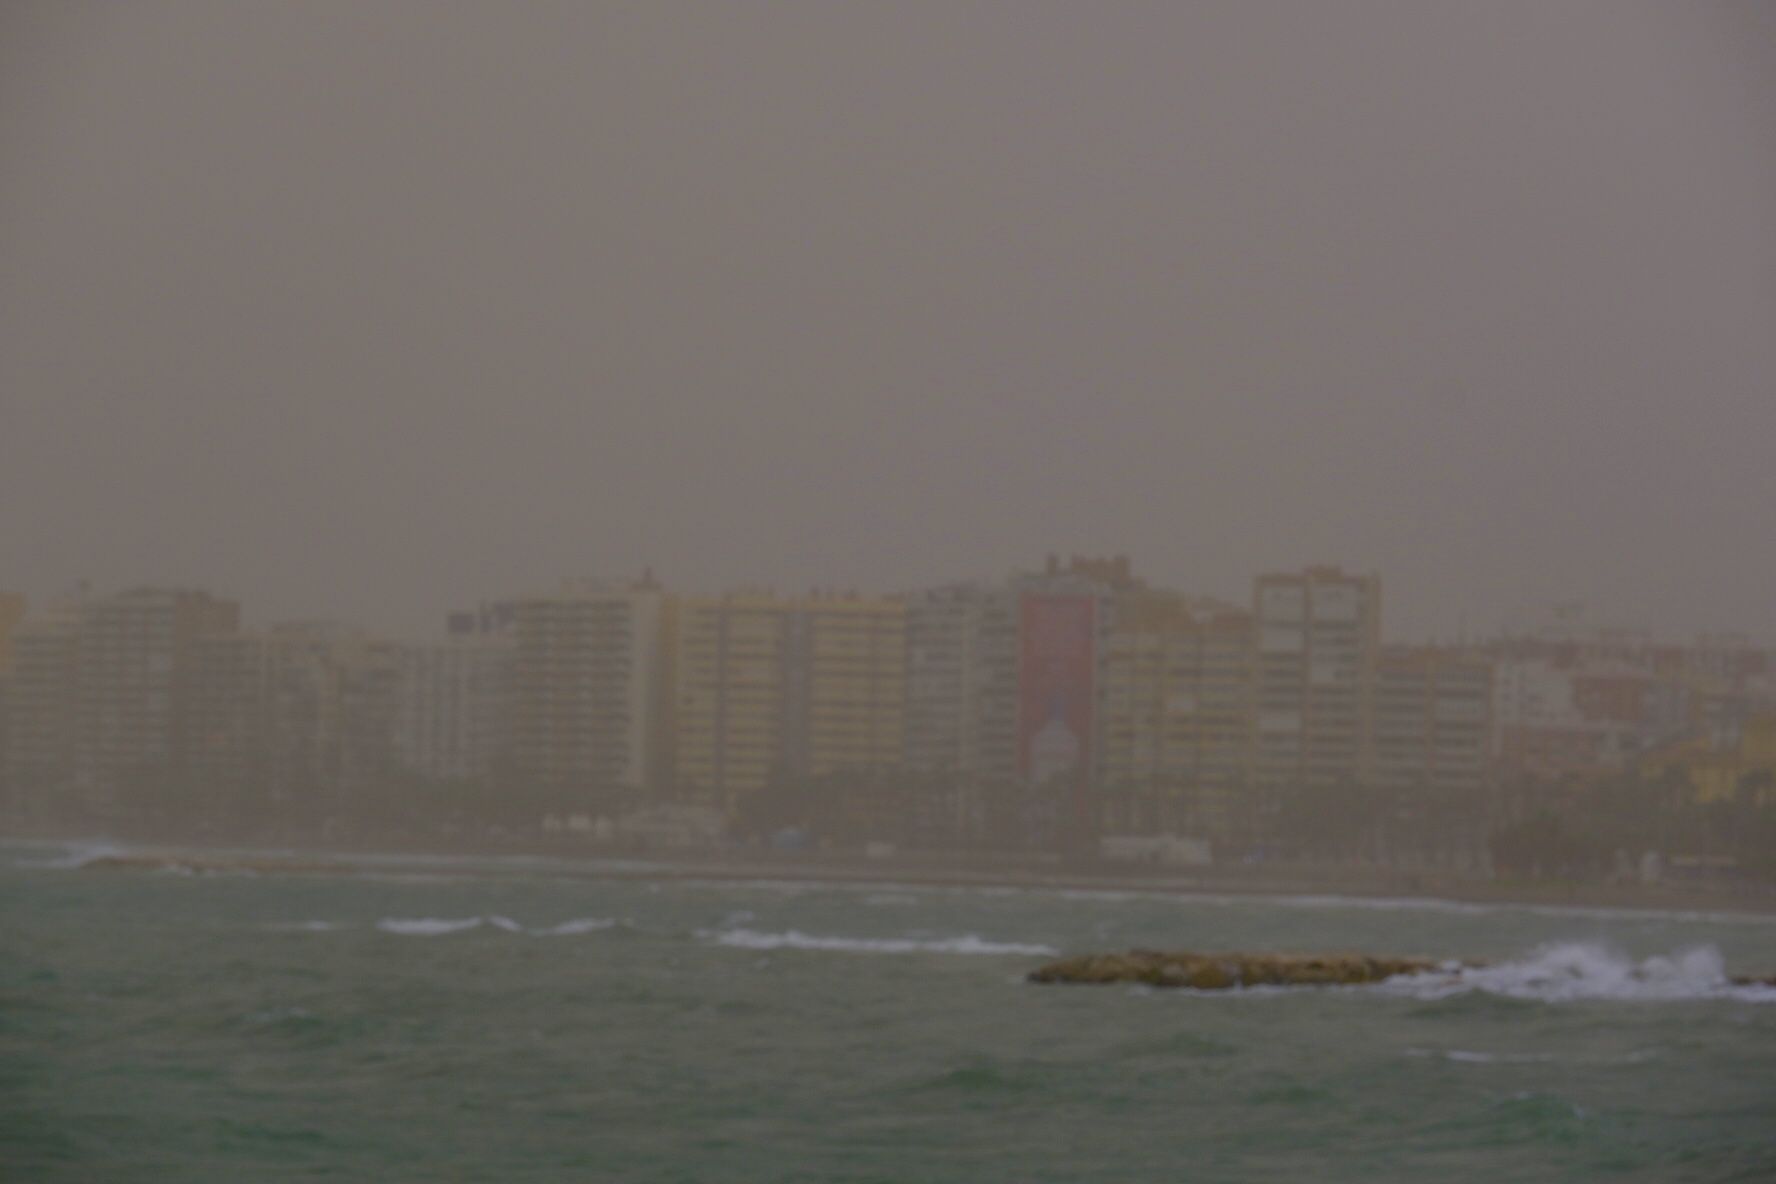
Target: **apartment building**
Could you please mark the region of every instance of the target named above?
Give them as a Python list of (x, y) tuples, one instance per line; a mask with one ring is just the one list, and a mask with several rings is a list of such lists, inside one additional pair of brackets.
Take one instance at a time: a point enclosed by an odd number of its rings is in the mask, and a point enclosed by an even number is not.
[(466, 633), (431, 641), (405, 644), (401, 647), (399, 704), (395, 738), (397, 756), (404, 771), (433, 781), (462, 781), (486, 778), (493, 772), (501, 754), (515, 645), (511, 634)]
[(597, 810), (654, 787), (663, 775), (661, 745), (663, 680), (667, 678), (668, 601), (658, 586), (646, 583), (633, 586), (581, 585), (513, 601), (507, 692), (506, 758), (516, 783), (528, 792), (540, 793), (565, 810)]
[(894, 599), (829, 596), (804, 599), (792, 609), (787, 640), (787, 763), (791, 770), (817, 776), (849, 769), (879, 769), (899, 765), (905, 741), (906, 667), (906, 605)]
[(324, 622), (292, 622), (257, 631), (202, 639), (194, 648), (189, 741), (186, 762), (192, 797), (219, 812), (216, 823), (231, 825), (262, 811), (266, 819), (324, 820), (375, 812), (376, 803), (389, 796), (401, 773), (396, 742), (404, 647), (352, 628)]
[(1373, 736), (1373, 782), (1391, 808), (1395, 844), (1432, 857), (1456, 858), (1478, 851), (1487, 814), (1494, 682), (1492, 661), (1472, 652), (1432, 647), (1388, 647), (1378, 663)]
[(1042, 781), (1061, 763), (1084, 785), (1096, 782), (1099, 745), (1099, 672), (1110, 630), (1112, 589), (1129, 580), (1127, 560), (1072, 559), (1066, 566), (1052, 555), (1041, 570), (1017, 574), (1004, 582), (955, 584), (917, 592), (907, 598), (907, 705), (906, 764), (916, 770), (949, 772), (1001, 780)]
[(139, 588), (84, 602), (79, 608), (74, 680), (72, 786), (88, 808), (102, 812), (120, 805), (126, 790), (168, 789), (178, 774), (184, 751), (193, 649), (199, 638), (236, 631), (239, 623), (239, 605), (193, 589)]
[(904, 764), (914, 771), (1013, 777), (1017, 766), (1018, 678), (1017, 594), (1005, 584), (959, 583), (919, 591), (906, 598), (906, 687)]
[(1301, 572), (1262, 575), (1255, 580), (1253, 608), (1257, 645), (1257, 725), (1254, 771), (1259, 782), (1270, 788), (1325, 788), (1366, 783), (1371, 769), (1371, 733), (1376, 671), (1380, 650), (1380, 578), (1348, 574), (1336, 567), (1311, 567)]
[(791, 709), (789, 657), (793, 604), (769, 593), (734, 593), (717, 597), (682, 598), (677, 606), (674, 690), (674, 767), (679, 795), (698, 804), (729, 810), (744, 795), (758, 792), (787, 771), (788, 715)]
[(72, 776), (75, 733), (76, 665), (79, 619), (73, 611), (58, 611), (21, 622), (11, 632), (11, 664), (4, 681), (6, 736), (2, 766), (10, 814), (22, 821), (40, 824), (62, 810)]
[(1191, 601), (1176, 593), (1145, 591), (1117, 596), (1102, 665), (1103, 746), (1098, 771), (1105, 808), (1104, 828), (1114, 833), (1170, 833), (1232, 838), (1250, 826), (1241, 809), (1248, 799), (1256, 718), (1254, 629), (1251, 614), (1233, 606)]
[(0, 674), (4, 673), (11, 665), (11, 638), (13, 633), (24, 619), (27, 605), (26, 598), (21, 594), (0, 591)]
[(677, 607), (674, 768), (681, 794), (700, 803), (725, 808), (781, 779), (896, 766), (905, 758), (907, 696), (907, 607), (900, 600), (824, 594), (792, 599), (765, 593), (733, 593), (725, 596), (683, 599)]

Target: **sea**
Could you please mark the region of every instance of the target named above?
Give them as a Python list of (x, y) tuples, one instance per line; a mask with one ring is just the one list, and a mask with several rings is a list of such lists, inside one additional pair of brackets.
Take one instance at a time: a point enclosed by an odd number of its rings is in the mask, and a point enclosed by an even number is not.
[[(201, 873), (183, 865), (101, 870), (89, 845), (0, 843), (0, 1179), (8, 1181), (459, 1181), (860, 1182), (1107, 1181), (1776, 1181), (1776, 988), (1732, 985), (1731, 974), (1776, 973), (1776, 918), (1767, 915), (1637, 911), (1324, 897), (1254, 897), (651, 877), (645, 865), (564, 864), (547, 860), (361, 861), (334, 871)], [(1209, 992), (1028, 984), (1025, 974), (1056, 954), (1139, 947), (1209, 950), (1354, 950), (1452, 959), (1446, 970), (1373, 986)]]

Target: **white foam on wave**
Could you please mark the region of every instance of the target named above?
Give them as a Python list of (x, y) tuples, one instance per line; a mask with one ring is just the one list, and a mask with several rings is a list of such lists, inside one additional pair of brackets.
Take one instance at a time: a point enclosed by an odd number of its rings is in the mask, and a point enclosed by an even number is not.
[(14, 866), (37, 869), (79, 869), (96, 860), (129, 854), (128, 848), (105, 840), (91, 840), (65, 843), (40, 844), (34, 843), (29, 845), (38, 849), (48, 845), (58, 853), (46, 857), (38, 854), (14, 861)]
[[(430, 937), (465, 932), (486, 927), (509, 933), (521, 933), (540, 937), (581, 935), (613, 929), (624, 923), (614, 919), (599, 917), (574, 918), (554, 925), (529, 928), (506, 916), (494, 914), (460, 918), (383, 918), (375, 923), (375, 929), (395, 935)], [(320, 920), (293, 921), (265, 924), (264, 929), (285, 932), (329, 932), (352, 928), (349, 923)]]
[(1407, 1050), (1407, 1056), (1421, 1058), (1439, 1058), (1453, 1063), (1474, 1064), (1508, 1063), (1512, 1064), (1545, 1063), (1554, 1060), (1550, 1054), (1504, 1054), (1458, 1049), (1437, 1049), (1411, 1048)]
[(1378, 988), (1384, 992), (1434, 1000), (1476, 991), (1510, 998), (1551, 1002), (1592, 1001), (1596, 1000), (1657, 1002), (1725, 1000), (1776, 1004), (1776, 987), (1734, 984), (1728, 977), (1718, 948), (1704, 946), (1638, 960), (1608, 946), (1594, 943), (1553, 943), (1539, 947), (1525, 957), (1476, 968), (1459, 968), (1392, 979)]
[(456, 919), (434, 918), (384, 918), (378, 921), (376, 927), (385, 932), (405, 936), (438, 936), (472, 930), (485, 925), (510, 932), (522, 932), (522, 926), (509, 918), (497, 915)]
[(552, 926), (528, 930), (532, 936), (575, 936), (615, 928), (620, 922), (609, 918), (588, 917), (572, 919)]
[(1053, 956), (1059, 952), (1048, 945), (990, 941), (973, 934), (944, 938), (870, 938), (810, 935), (796, 930), (769, 932), (746, 929), (700, 931), (697, 936), (718, 945), (757, 950), (793, 949), (797, 950), (879, 954), (935, 953), (939, 954)]

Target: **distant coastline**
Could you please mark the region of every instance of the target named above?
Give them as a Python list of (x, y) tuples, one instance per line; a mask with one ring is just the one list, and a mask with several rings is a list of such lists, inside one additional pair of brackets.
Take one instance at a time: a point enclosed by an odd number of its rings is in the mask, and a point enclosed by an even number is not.
[(696, 851), (645, 851), (524, 844), (503, 847), (384, 843), (362, 846), (261, 846), (174, 838), (147, 839), (7, 833), (0, 841), (84, 852), (66, 866), (107, 870), (181, 868), (198, 873), (288, 874), (390, 874), (516, 877), (540, 875), (601, 880), (764, 882), (1150, 894), (1189, 897), (1313, 897), (1435, 906), (1513, 906), (1587, 910), (1776, 915), (1776, 889), (1708, 884), (1583, 882), (1506, 880), (1361, 867), (1290, 865), (1191, 868), (1186, 872), (951, 853), (904, 853), (873, 859), (854, 852)]

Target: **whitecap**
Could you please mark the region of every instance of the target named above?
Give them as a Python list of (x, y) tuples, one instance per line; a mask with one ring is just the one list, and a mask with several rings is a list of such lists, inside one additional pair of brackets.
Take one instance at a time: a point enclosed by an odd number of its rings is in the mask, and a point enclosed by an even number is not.
[(718, 931), (700, 931), (697, 937), (718, 945), (759, 950), (793, 949), (798, 950), (878, 954), (931, 953), (973, 955), (1055, 956), (1058, 952), (1054, 947), (1040, 944), (990, 941), (973, 934), (942, 938), (871, 938), (811, 935), (795, 930), (780, 932), (734, 929)]
[(1554, 1059), (1549, 1054), (1503, 1054), (1461, 1049), (1437, 1049), (1411, 1048), (1406, 1051), (1408, 1056), (1426, 1058), (1439, 1058), (1450, 1062), (1462, 1064), (1481, 1064), (1504, 1063), (1512, 1064), (1545, 1063)]
[(18, 866), (48, 869), (79, 869), (97, 860), (130, 854), (128, 849), (115, 843), (99, 840), (74, 843), (61, 847), (61, 855), (46, 859), (35, 859), (19, 861)]
[(1699, 947), (1637, 960), (1606, 945), (1591, 943), (1553, 943), (1539, 947), (1524, 957), (1481, 967), (1456, 968), (1392, 979), (1380, 986), (1381, 991), (1426, 999), (1439, 999), (1476, 991), (1510, 998), (1550, 1002), (1603, 1000), (1657, 1002), (1725, 1000), (1760, 1003), (1776, 1003), (1776, 986), (1735, 984), (1728, 978), (1719, 949)]
[(617, 926), (618, 922), (614, 919), (593, 917), (572, 919), (552, 926), (528, 930), (532, 936), (574, 936), (611, 929)]
[(430, 918), (383, 918), (377, 922), (377, 928), (385, 932), (405, 936), (436, 936), (476, 929), (484, 923), (484, 918), (477, 916), (458, 919)]

